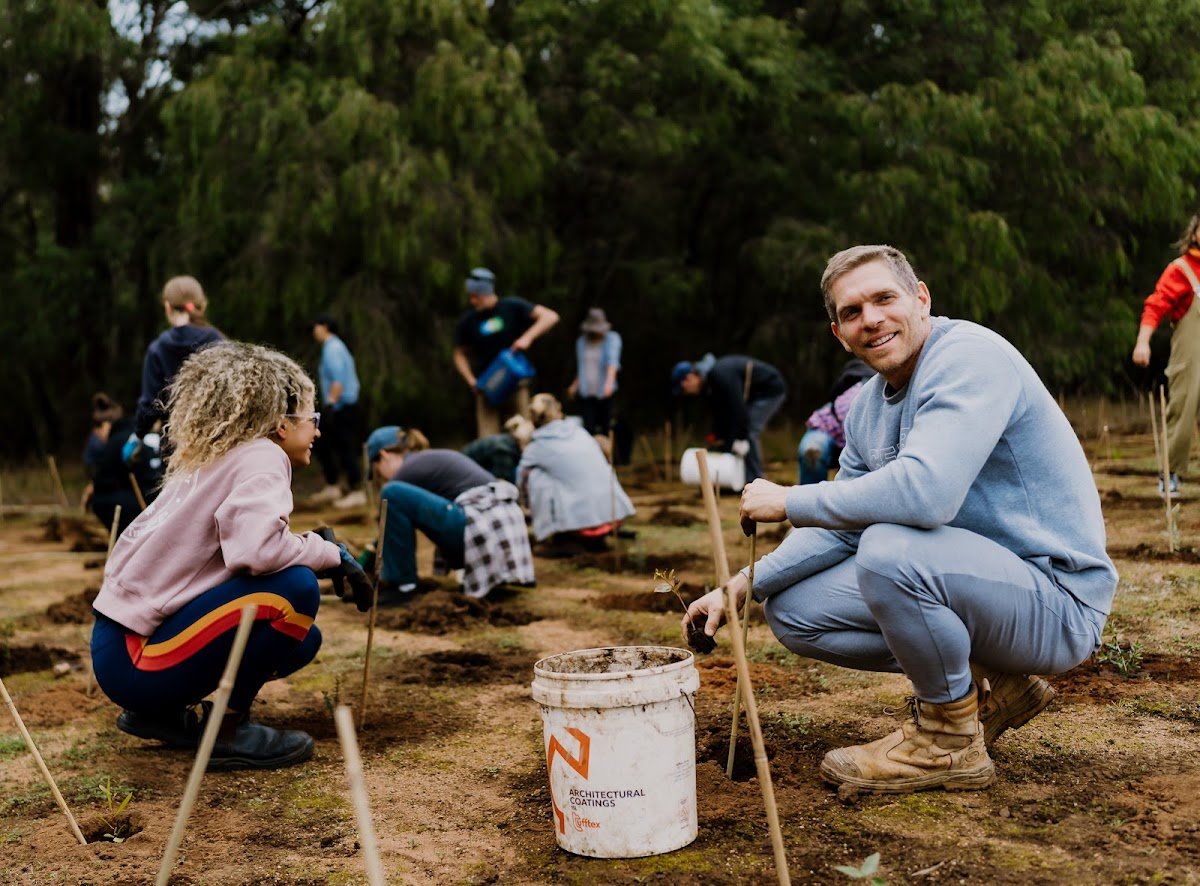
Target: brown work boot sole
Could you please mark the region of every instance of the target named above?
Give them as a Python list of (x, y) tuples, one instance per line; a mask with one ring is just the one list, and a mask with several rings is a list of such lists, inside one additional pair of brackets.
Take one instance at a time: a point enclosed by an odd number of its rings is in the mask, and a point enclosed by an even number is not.
[(985, 765), (973, 770), (942, 771), (916, 777), (883, 781), (867, 779), (840, 773), (825, 760), (820, 766), (820, 775), (828, 782), (835, 785), (849, 785), (858, 789), (875, 793), (909, 793), (940, 788), (948, 791), (977, 790), (987, 788), (994, 779), (994, 765), (989, 759)]
[(1058, 693), (1045, 681), (1036, 677), (1031, 677), (1027, 687), (1008, 709), (1009, 716), (1004, 720), (997, 719), (991, 699), (979, 712), (980, 721), (983, 725), (985, 746), (990, 750), (993, 744), (1006, 730), (1020, 728), (1044, 710)]

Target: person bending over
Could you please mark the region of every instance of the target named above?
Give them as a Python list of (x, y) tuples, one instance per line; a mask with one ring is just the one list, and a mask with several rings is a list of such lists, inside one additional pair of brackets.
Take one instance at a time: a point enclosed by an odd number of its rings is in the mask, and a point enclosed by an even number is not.
[(311, 443), (319, 434), (313, 383), (291, 359), (265, 348), (241, 343), (226, 343), (198, 352), (181, 366), (169, 391), (168, 408), (174, 450), (160, 495), (123, 533), (112, 550), (94, 606), (96, 620), (91, 645), (94, 673), (105, 694), (125, 709), (116, 721), (123, 732), (179, 747), (196, 747), (211, 704), (195, 705), (216, 689), (230, 652), (241, 609), (252, 602), (258, 609), (209, 765), (210, 769), (273, 768), (299, 763), (312, 755), (313, 739), (306, 733), (264, 726), (249, 718), (251, 704), (266, 681), (289, 675), (313, 660), (322, 640), (314, 621), (319, 601), (317, 573), (351, 581), (360, 600), (369, 604), (369, 582), (345, 549), (313, 533), (294, 534), (289, 527), (292, 469), (309, 464)]
[(581, 425), (564, 419), (561, 404), (551, 395), (542, 393), (532, 398), (531, 407), (534, 429), (531, 440), (524, 450), (517, 471), (520, 487), (525, 491), (531, 514), (534, 536), (539, 542), (558, 534), (577, 533), (584, 539), (600, 539), (615, 531), (620, 522), (636, 512), (594, 437)]
[[(876, 742), (831, 750), (819, 769), (825, 780), (875, 792), (984, 788), (995, 776), (987, 748), (1005, 729), (1021, 726), (1048, 705), (1054, 691), (1036, 675), (1070, 670), (1096, 650), (1115, 592), (1118, 576), (1105, 550), (1105, 530), (1097, 492), (1083, 450), (1061, 411), (1028, 362), (1002, 336), (970, 322), (930, 316), (930, 293), (901, 252), (889, 246), (857, 246), (832, 256), (821, 280), (825, 303), (836, 339), (879, 374), (865, 384), (847, 419), (840, 472), (834, 482), (785, 488), (759, 479), (743, 490), (742, 517), (761, 522), (789, 521), (797, 528), (757, 564), (754, 592), (776, 637), (794, 653), (859, 670), (904, 672), (916, 694), (902, 728)], [(692, 603), (683, 625), (700, 618), (711, 636), (726, 617), (720, 588)], [(748, 581), (744, 569), (728, 585), (736, 598), (744, 599)]]
[(405, 605), (417, 591), (416, 546), (415, 530), (422, 530), (437, 546), (444, 562), (452, 569), (463, 569), (463, 592), (470, 597), (483, 598), (499, 584), (533, 585), (534, 579), (532, 556), (523, 513), (518, 503), (518, 491), (512, 483), (497, 478), (461, 452), (431, 448), (421, 431), (392, 425), (375, 429), (367, 439), (368, 455), (374, 477), (381, 483), (381, 500), (387, 503), (385, 534), (381, 547), (379, 605)]

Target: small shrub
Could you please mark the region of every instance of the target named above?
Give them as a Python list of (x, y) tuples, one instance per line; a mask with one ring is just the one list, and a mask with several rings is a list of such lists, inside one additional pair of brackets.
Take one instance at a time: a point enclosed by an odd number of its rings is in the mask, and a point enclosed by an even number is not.
[(1129, 677), (1138, 672), (1142, 665), (1144, 657), (1144, 644), (1140, 641), (1132, 641), (1127, 647), (1115, 638), (1109, 642), (1104, 644), (1096, 656), (1098, 663), (1109, 664), (1123, 677)]

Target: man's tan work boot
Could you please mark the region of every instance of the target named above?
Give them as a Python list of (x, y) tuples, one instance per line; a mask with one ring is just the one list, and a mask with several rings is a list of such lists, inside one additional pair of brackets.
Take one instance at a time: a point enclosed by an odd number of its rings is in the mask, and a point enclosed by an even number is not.
[(1035, 676), (997, 673), (973, 662), (970, 667), (974, 681), (979, 693), (979, 717), (983, 727), (985, 745), (990, 749), (998, 737), (1007, 729), (1021, 727), (1048, 706), (1057, 693), (1045, 680)]
[(909, 699), (913, 719), (891, 734), (871, 743), (833, 750), (826, 754), (820, 768), (821, 775), (828, 781), (879, 793), (905, 793), (935, 788), (950, 790), (968, 790), (986, 788), (993, 780), (994, 768), (983, 741), (983, 731), (978, 718), (978, 693), (974, 686), (963, 700), (940, 705)]

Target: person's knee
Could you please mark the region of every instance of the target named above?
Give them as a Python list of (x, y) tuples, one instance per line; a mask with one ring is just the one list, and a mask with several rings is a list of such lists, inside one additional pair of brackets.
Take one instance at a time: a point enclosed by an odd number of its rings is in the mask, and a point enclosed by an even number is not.
[(314, 571), (307, 566), (292, 566), (278, 573), (273, 591), (286, 599), (295, 612), (315, 617), (320, 604), (320, 587)]
[(763, 612), (768, 624), (776, 638), (791, 650), (803, 654), (799, 646), (813, 642), (823, 634), (824, 630), (818, 626), (816, 616), (820, 615), (820, 606), (808, 606), (809, 596), (801, 594), (789, 595), (785, 592), (768, 598), (763, 603)]

